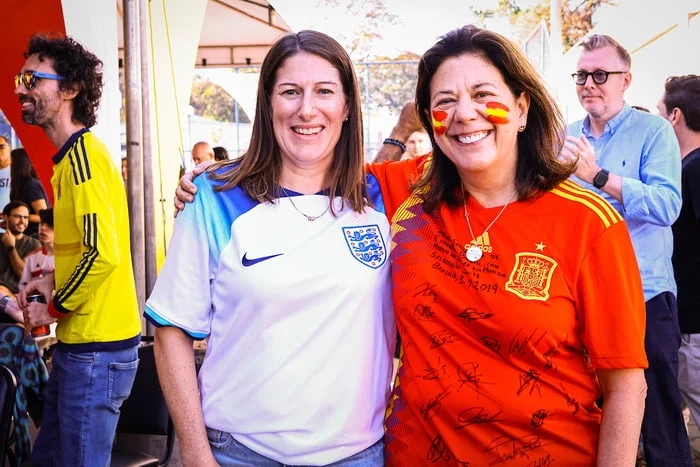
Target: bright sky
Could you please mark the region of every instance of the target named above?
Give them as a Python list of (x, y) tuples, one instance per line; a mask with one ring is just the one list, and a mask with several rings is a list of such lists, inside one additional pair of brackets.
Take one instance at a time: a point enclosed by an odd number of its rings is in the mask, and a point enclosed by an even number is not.
[[(498, 0), (440, 0), (436, 2), (428, 0), (382, 0), (388, 10), (399, 17), (401, 24), (387, 28), (382, 34), (385, 40), (376, 44), (376, 54), (393, 56), (406, 49), (420, 55), (431, 46), (439, 36), (452, 29), (474, 22), (470, 6), (479, 9), (493, 8)], [(351, 30), (355, 20), (343, 14), (345, 8), (318, 8), (319, 0), (278, 0), (272, 3), (293, 30), (308, 28), (319, 30), (335, 37), (339, 34)]]
[(436, 41), (438, 37), (453, 29), (475, 22), (470, 6), (476, 9), (485, 9), (492, 8), (497, 0), (473, 0), (469, 1), (461, 0), (382, 0), (388, 10), (400, 17), (403, 23), (384, 35), (384, 44), (378, 44), (378, 47), (386, 47), (390, 50), (409, 50), (418, 54), (422, 54)]
[[(452, 29), (475, 22), (470, 6), (476, 9), (494, 9), (499, 0), (382, 0), (387, 10), (400, 18), (400, 24), (381, 31), (384, 39), (373, 47), (377, 55), (394, 56), (405, 50), (420, 54), (426, 51), (438, 37)], [(347, 16), (343, 7), (334, 9), (320, 5), (323, 0), (273, 0), (273, 4), (290, 26), (295, 30), (309, 28), (322, 31), (342, 41), (341, 35), (350, 35), (358, 19)], [(658, 8), (658, 0), (615, 0), (616, 5), (620, 8), (634, 9), (631, 14), (638, 17), (645, 13), (653, 15), (674, 15), (673, 10), (690, 11), (686, 6), (692, 4), (700, 4), (700, 0), (673, 0), (665, 4), (663, 9)], [(611, 33), (621, 39), (628, 35), (643, 34), (645, 29), (637, 22), (632, 22), (627, 28), (616, 23), (610, 26)], [(499, 18), (488, 21), (487, 28), (509, 36), (509, 27), (507, 18)], [(527, 7), (539, 0), (518, 0), (521, 7)], [(604, 13), (599, 17), (605, 24)], [(343, 4), (348, 0), (338, 0)], [(568, 0), (560, 0), (564, 3)]]

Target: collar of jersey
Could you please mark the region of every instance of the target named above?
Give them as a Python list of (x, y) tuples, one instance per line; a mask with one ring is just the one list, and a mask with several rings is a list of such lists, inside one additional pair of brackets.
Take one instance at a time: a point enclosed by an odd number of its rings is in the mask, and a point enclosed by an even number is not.
[(53, 161), (56, 165), (60, 162), (69, 150), (82, 135), (90, 131), (88, 128), (84, 128), (79, 130), (71, 136), (61, 148), (52, 158)]
[[(279, 194), (279, 198), (291, 197), (302, 196), (306, 196), (306, 195), (284, 187), (285, 192), (281, 188), (278, 190)], [(320, 191), (313, 194), (314, 195), (329, 196), (329, 189), (325, 189)], [(338, 193), (336, 196), (340, 196)]]

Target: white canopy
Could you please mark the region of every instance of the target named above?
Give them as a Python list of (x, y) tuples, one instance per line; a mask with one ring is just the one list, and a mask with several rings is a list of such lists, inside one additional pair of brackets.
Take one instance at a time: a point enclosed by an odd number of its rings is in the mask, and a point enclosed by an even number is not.
[[(206, 5), (200, 31), (196, 59), (196, 66), (234, 66), (260, 64), (271, 44), (281, 35), (291, 30), (271, 4), (265, 0), (206, 0)], [(198, 1), (176, 2), (169, 0), (162, 5), (163, 19), (168, 18), (177, 11), (193, 10), (185, 16), (192, 30), (198, 28), (197, 15), (193, 12), (199, 9)], [(120, 27), (118, 27), (120, 56), (123, 56), (124, 41), (122, 24), (123, 20), (122, 0), (117, 0), (117, 4)], [(158, 4), (162, 2), (153, 2), (152, 17), (157, 21), (156, 14), (160, 9)], [(171, 30), (171, 34), (180, 34), (182, 30)]]

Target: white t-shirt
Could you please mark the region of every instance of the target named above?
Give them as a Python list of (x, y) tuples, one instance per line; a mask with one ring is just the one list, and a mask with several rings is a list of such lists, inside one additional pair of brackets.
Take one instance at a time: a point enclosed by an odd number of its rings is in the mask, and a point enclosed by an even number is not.
[(7, 167), (0, 169), (0, 212), (10, 201), (10, 173), (11, 169), (9, 164)]
[[(214, 193), (212, 182), (203, 176), (195, 179), (199, 190), (195, 200), (178, 216), (165, 263), (146, 306), (145, 316), (157, 326), (176, 325), (195, 338), (208, 337), (208, 348), (199, 376), (205, 426), (233, 434), (237, 440), (258, 453), (282, 463), (311, 465), (328, 464), (351, 456), (376, 443), (383, 435), (383, 418), (389, 394), (395, 336), (389, 259), (390, 231), (375, 179), (368, 177), (375, 207), (356, 214), (335, 197), (336, 218), (329, 212), (311, 223), (295, 209), (289, 197), (282, 197), (274, 203), (259, 203), (250, 199), (240, 188)], [(297, 208), (308, 215), (321, 214), (328, 205), (328, 196), (290, 194)]]

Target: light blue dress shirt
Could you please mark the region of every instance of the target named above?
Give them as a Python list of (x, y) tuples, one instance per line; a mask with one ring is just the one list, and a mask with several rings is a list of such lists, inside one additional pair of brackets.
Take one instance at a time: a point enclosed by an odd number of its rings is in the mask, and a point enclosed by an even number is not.
[(567, 133), (578, 138), (583, 133), (595, 149), (596, 161), (600, 167), (622, 177), (622, 203), (574, 176), (571, 177), (577, 183), (600, 194), (617, 209), (628, 225), (640, 269), (646, 301), (663, 292), (669, 291), (676, 294), (672, 263), (673, 241), (671, 226), (678, 216), (681, 208), (681, 161), (679, 145), (671, 125), (661, 117), (633, 109), (625, 103), (621, 111), (606, 124), (604, 131), (597, 139), (591, 135), (589, 117), (568, 125)]

